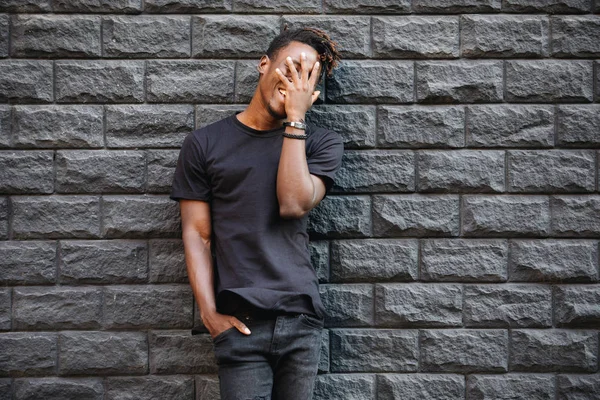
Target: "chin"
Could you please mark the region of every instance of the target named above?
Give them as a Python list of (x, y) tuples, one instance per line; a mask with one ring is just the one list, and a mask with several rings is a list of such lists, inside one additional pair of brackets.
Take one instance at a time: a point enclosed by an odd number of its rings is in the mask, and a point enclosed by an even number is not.
[(270, 105), (267, 107), (267, 111), (268, 111), (270, 115), (279, 120), (281, 120), (286, 119), (287, 115), (286, 116), (285, 110), (277, 110)]

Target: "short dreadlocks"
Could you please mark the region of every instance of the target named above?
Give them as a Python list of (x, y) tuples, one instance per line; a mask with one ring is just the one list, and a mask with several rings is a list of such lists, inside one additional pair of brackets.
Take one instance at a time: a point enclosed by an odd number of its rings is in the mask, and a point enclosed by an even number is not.
[(286, 25), (283, 32), (273, 39), (268, 48), (266, 54), (271, 59), (276, 58), (278, 51), (287, 46), (290, 42), (295, 41), (309, 45), (317, 51), (321, 62), (320, 77), (325, 71), (329, 77), (332, 75), (332, 70), (337, 66), (340, 59), (340, 55), (337, 49), (337, 43), (330, 38), (328, 34), (321, 30), (316, 28), (303, 28), (292, 30), (288, 30)]

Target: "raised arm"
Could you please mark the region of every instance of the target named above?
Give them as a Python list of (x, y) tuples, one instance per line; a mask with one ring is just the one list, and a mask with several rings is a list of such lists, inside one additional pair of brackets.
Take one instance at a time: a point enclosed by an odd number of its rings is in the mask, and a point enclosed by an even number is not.
[[(280, 215), (284, 218), (300, 218), (317, 205), (324, 198), (326, 191), (325, 185), (320, 178), (309, 173), (306, 157), (306, 140), (284, 137), (278, 169), (277, 182), (277, 195), (280, 207)], [(305, 114), (319, 96), (319, 91), (314, 91), (319, 74), (319, 62), (315, 60), (307, 60), (306, 54), (302, 53), (300, 63), (301, 70), (299, 75), (292, 59), (288, 57), (286, 62), (288, 77), (279, 69), (275, 70), (281, 81), (286, 86), (285, 107), (288, 121), (299, 122), (304, 122)], [(305, 135), (305, 131), (288, 126), (285, 130), (286, 133), (294, 135)]]
[(193, 200), (180, 200), (180, 206), (182, 225), (182, 236), (184, 244), (186, 262), (189, 280), (197, 303), (199, 307), (202, 320), (204, 324), (213, 338), (229, 328), (234, 327), (244, 334), (250, 334), (249, 329), (235, 317), (218, 313), (216, 307), (214, 288), (214, 275), (211, 251), (211, 229), (210, 206), (208, 202)]

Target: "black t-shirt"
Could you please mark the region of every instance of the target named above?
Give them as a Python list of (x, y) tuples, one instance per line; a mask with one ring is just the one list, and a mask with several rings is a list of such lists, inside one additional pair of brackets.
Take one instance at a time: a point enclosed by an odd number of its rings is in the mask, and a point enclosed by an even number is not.
[[(309, 313), (323, 317), (325, 312), (319, 296), (317, 275), (310, 262), (306, 216), (299, 219), (284, 219), (280, 217), (276, 188), (277, 171), (283, 140), (283, 128), (264, 131), (255, 130), (244, 125), (234, 115), (195, 131), (187, 136), (181, 148), (170, 197), (175, 200), (188, 199), (211, 202), (212, 240), (215, 257), (215, 286), (217, 309), (224, 314), (233, 313), (244, 301), (264, 310)], [(341, 165), (343, 145), (339, 135), (332, 131), (309, 125), (306, 151), (308, 168), (311, 174), (321, 177), (328, 190), (333, 184), (334, 175)]]

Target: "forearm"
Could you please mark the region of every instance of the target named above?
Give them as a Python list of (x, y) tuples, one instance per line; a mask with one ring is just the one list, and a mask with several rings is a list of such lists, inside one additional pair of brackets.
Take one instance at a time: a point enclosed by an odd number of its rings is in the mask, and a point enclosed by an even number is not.
[[(314, 206), (315, 198), (315, 187), (308, 168), (306, 157), (305, 140), (288, 138), (284, 138), (278, 167), (277, 182), (277, 195), (279, 203), (281, 216), (291, 218), (300, 217), (310, 210)], [(304, 132), (287, 126), (286, 133), (295, 134), (304, 134)]]
[(216, 313), (216, 305), (214, 289), (214, 278), (213, 265), (210, 245), (210, 241), (205, 241), (198, 232), (191, 231), (183, 233), (183, 239), (185, 251), (185, 256), (189, 281), (193, 291), (194, 297), (200, 309), (201, 316)]

